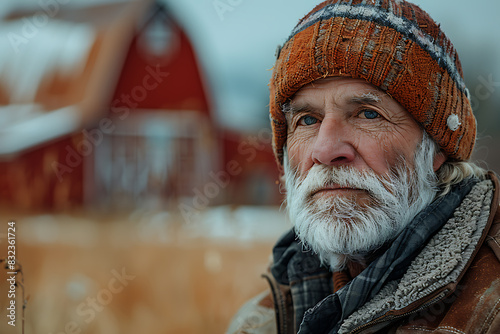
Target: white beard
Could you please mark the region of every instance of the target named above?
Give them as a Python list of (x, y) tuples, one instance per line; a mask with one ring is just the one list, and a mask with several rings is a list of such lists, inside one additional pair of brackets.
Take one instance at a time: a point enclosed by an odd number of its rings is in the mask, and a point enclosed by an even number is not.
[[(335, 167), (315, 164), (301, 181), (297, 175), (297, 171), (290, 168), (287, 155), (283, 158), (287, 193), (286, 198), (287, 210), (296, 232), (301, 241), (319, 255), (321, 261), (335, 271), (343, 269), (348, 260), (362, 261), (365, 256), (395, 238), (411, 221), (415, 216), (433, 201), (437, 193), (437, 182), (433, 168), (433, 161), (437, 145), (424, 132), (424, 137), (416, 152), (412, 171), (403, 158), (389, 175), (379, 176), (372, 171), (359, 171), (351, 167)], [(334, 196), (312, 200), (312, 194), (319, 189), (332, 184), (366, 190), (370, 199), (369, 204), (359, 204), (354, 196)]]

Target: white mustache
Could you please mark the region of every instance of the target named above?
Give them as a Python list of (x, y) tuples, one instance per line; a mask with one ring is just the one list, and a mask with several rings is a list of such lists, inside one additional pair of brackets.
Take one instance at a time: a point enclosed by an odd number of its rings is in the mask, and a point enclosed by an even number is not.
[(359, 171), (351, 167), (336, 167), (320, 165), (315, 165), (310, 170), (306, 177), (295, 186), (300, 188), (300, 192), (309, 198), (315, 193), (321, 190), (331, 188), (348, 188), (366, 191), (372, 197), (378, 198), (393, 187), (392, 176), (385, 178), (377, 175), (371, 171)]

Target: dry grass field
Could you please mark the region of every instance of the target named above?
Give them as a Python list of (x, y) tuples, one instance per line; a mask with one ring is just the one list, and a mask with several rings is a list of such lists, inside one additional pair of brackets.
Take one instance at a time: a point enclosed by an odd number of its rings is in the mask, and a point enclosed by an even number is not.
[[(182, 217), (163, 212), (136, 212), (130, 215), (114, 216), (73, 214), (16, 216), (0, 213), (0, 257), (7, 255), (7, 222), (14, 218), (16, 222), (16, 258), (22, 266), (25, 295), (27, 299), (25, 314), (25, 333), (41, 334), (82, 333), (130, 334), (134, 333), (165, 334), (224, 333), (229, 320), (245, 300), (265, 289), (267, 283), (259, 276), (266, 268), (274, 241), (287, 227), (284, 216), (277, 208), (240, 208), (220, 207), (204, 212), (196, 222), (184, 223)], [(21, 333), (21, 287), (16, 286), (16, 327), (8, 326), (9, 286), (6, 271), (2, 270), (0, 281), (0, 333)]]

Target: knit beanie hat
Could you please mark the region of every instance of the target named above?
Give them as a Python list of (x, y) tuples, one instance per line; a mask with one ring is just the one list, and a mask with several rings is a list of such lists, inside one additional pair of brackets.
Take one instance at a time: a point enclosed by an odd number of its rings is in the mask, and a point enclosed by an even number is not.
[(270, 83), (270, 113), (273, 131), (273, 147), (278, 163), (283, 164), (283, 149), (287, 136), (287, 125), (282, 107), (301, 87), (321, 78), (336, 76), (362, 78), (389, 94), (402, 105), (438, 144), (450, 160), (463, 161), (470, 157), (475, 142), (476, 124), (470, 104), (468, 91), (464, 83), (461, 65), (455, 48), (431, 17), (417, 6), (403, 0), (328, 0), (317, 6), (299, 22), (282, 48), (278, 48), (276, 61)]

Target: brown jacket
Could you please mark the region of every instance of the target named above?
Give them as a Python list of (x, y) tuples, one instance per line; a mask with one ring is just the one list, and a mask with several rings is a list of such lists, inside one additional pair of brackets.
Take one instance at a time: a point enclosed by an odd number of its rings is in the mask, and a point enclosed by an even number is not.
[[(452, 281), (437, 289), (430, 289), (430, 293), (424, 295), (402, 308), (395, 308), (384, 311), (383, 315), (376, 317), (364, 322), (363, 318), (366, 314), (387, 302), (391, 296), (376, 297), (359, 311), (359, 319), (355, 319), (350, 326), (344, 327), (344, 333), (458, 333), (477, 333), (500, 334), (500, 208), (500, 189), (498, 179), (491, 173), (489, 177), (493, 182), (493, 198), (491, 206), (481, 208), (488, 216), (478, 242), (460, 272), (454, 274)], [(263, 293), (247, 303), (234, 318), (227, 333), (265, 334), (278, 333), (282, 334), (295, 333), (292, 302), (289, 287), (277, 283), (271, 275), (266, 275), (271, 287), (271, 291)], [(414, 281), (419, 281), (417, 275)]]

